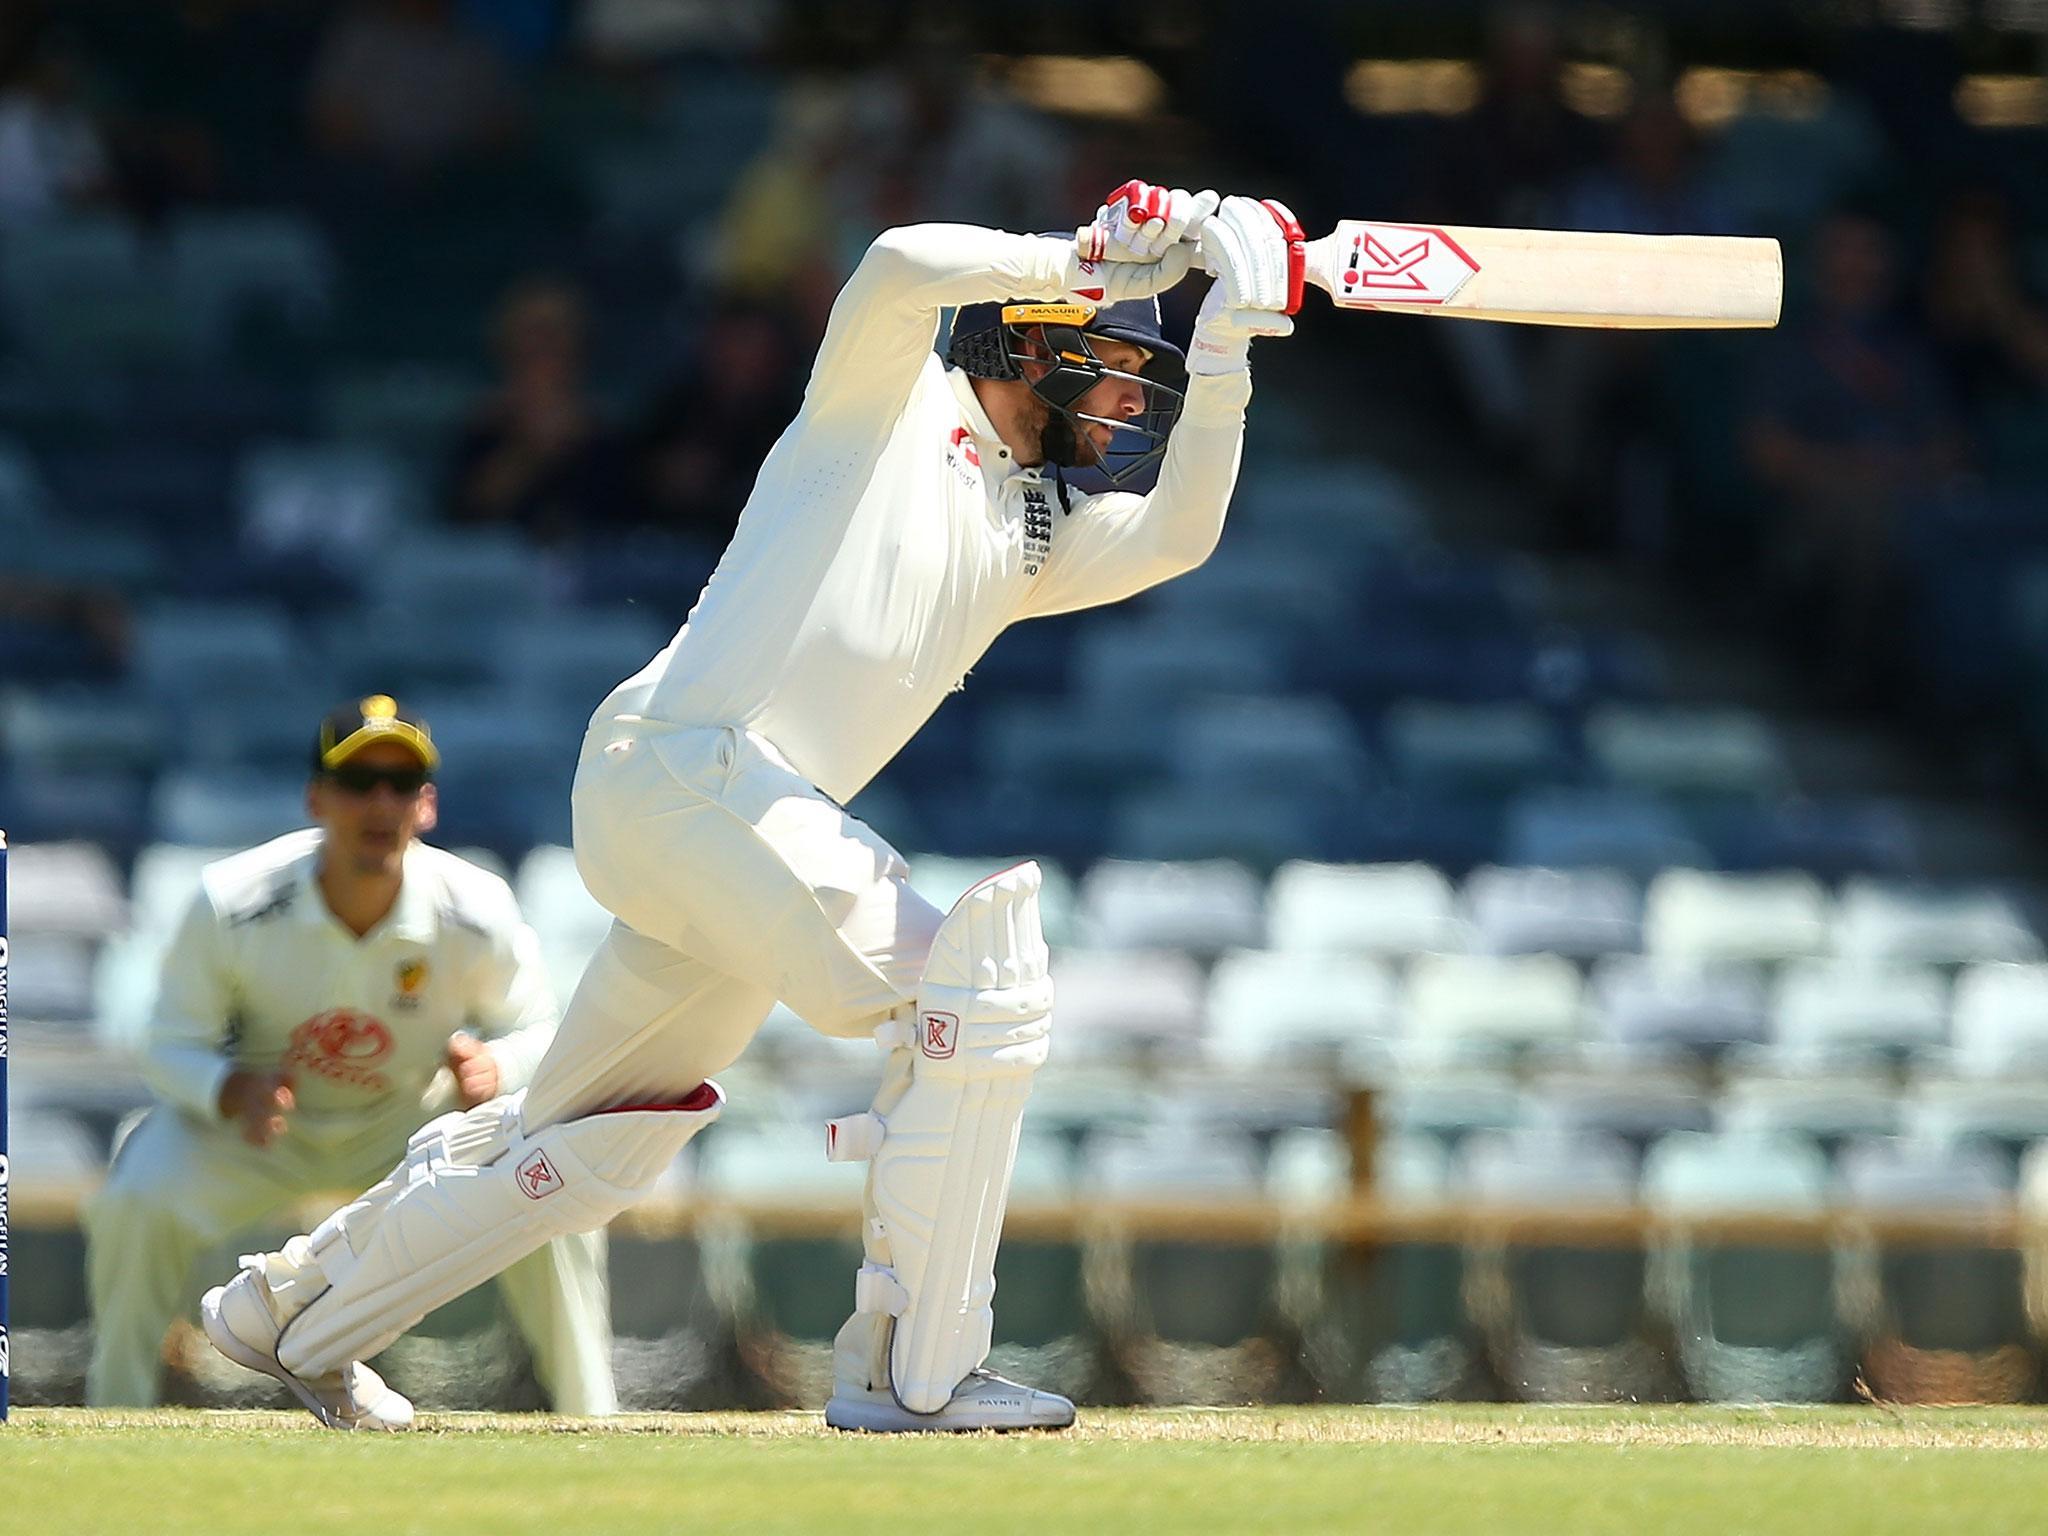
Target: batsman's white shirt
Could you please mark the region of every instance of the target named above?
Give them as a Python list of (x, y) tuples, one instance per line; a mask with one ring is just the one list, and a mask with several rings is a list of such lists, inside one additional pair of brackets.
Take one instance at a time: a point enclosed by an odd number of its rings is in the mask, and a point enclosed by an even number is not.
[(216, 1117), (220, 1085), (237, 1065), (291, 1072), (297, 1105), (288, 1134), (318, 1145), (350, 1140), (384, 1121), (418, 1123), (453, 1103), (426, 1103), (452, 1034), (464, 1029), (490, 1042), (505, 1093), (524, 1087), (551, 1037), (558, 1016), (534, 938), (504, 880), (445, 851), (416, 842), (405, 853), (400, 895), (389, 914), (360, 939), (333, 915), (315, 883), (322, 833), (308, 829), (208, 865), (166, 960), (144, 1059), (145, 1077), (159, 1097), (203, 1119)]
[(1017, 467), (963, 375), (947, 370), (932, 350), (940, 308), (1008, 298), (1055, 298), (1067, 294), (1072, 242), (961, 226), (929, 225), (891, 231), (875, 243), (838, 298), (798, 416), (767, 456), (731, 544), (687, 623), (667, 649), (609, 699), (599, 718), (638, 715), (670, 724), (736, 726), (767, 740), (802, 776), (844, 802), (900, 750), (1010, 622), (1119, 600), (1200, 563), (1216, 544), (1237, 471), (1250, 375), (1192, 378), (1154, 491), (1075, 497), (1071, 513), (1062, 510), (1052, 472)]

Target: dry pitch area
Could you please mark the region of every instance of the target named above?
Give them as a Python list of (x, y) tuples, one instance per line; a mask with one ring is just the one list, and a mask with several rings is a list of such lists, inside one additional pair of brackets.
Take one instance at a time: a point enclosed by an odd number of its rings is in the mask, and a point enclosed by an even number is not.
[(823, 1533), (827, 1536), (1092, 1532), (1393, 1533), (1397, 1536), (1711, 1532), (1721, 1536), (2007, 1533), (2048, 1529), (2048, 1410), (1462, 1406), (1418, 1409), (1316, 1408), (1085, 1412), (1082, 1428), (1062, 1436), (870, 1438), (833, 1435), (811, 1414), (650, 1415), (586, 1424), (514, 1416), (426, 1415), (421, 1431), (391, 1437), (328, 1434), (301, 1416), (234, 1412), (21, 1410), (0, 1433), (0, 1532), (230, 1535), (320, 1529), (358, 1533)]

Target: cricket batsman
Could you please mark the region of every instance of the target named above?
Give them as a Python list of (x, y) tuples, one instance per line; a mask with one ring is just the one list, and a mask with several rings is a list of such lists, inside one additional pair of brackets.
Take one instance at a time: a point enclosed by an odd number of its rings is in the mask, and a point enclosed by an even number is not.
[[(193, 1260), (209, 1246), (318, 1192), (356, 1188), (387, 1170), (421, 1124), (442, 1108), (477, 1105), (525, 1085), (555, 1034), (558, 1014), (533, 937), (502, 878), (418, 839), (436, 824), (439, 753), (426, 722), (387, 695), (369, 695), (329, 713), (314, 731), (306, 806), (315, 825), (209, 865), (166, 958), (142, 1067), (158, 1101), (120, 1145), (106, 1184), (85, 1212), (94, 1336), (86, 1393), (92, 1406), (148, 1406), (157, 1400), (164, 1330), (185, 1305)], [(505, 1271), (499, 1286), (556, 1410), (580, 1416), (616, 1412), (603, 1235), (564, 1234)]]
[[(724, 1104), (712, 1076), (738, 1057), (778, 998), (824, 1034), (875, 1039), (888, 1057), (873, 1110), (827, 1126), (828, 1156), (867, 1161), (863, 1257), (837, 1347), (828, 1425), (866, 1431), (1062, 1428), (1074, 1420), (1070, 1401), (989, 1373), (994, 1266), (1023, 1105), (1047, 1053), (1053, 1001), (1032, 863), (990, 875), (943, 914), (912, 892), (902, 856), (842, 808), (900, 749), (1010, 623), (1118, 601), (1200, 565), (1217, 544), (1240, 459), (1251, 339), (1289, 334), (1302, 280), (1300, 229), (1280, 205), (1129, 183), (1075, 236), (1045, 237), (942, 224), (895, 229), (877, 238), (837, 299), (797, 417), (768, 454), (729, 549), (675, 639), (596, 710), (574, 788), (575, 849), (585, 884), (616, 919), (527, 1090), (430, 1126), (386, 1180), (203, 1297), (208, 1335), (227, 1356), (282, 1379), (329, 1426), (397, 1429), (411, 1408), (360, 1366), (430, 1310), (553, 1238), (596, 1229), (636, 1201)], [(1215, 280), (1192, 332), (1184, 394), (1168, 385), (1183, 359), (1161, 333), (1156, 296), (1190, 272), (1196, 239)], [(1063, 472), (1094, 466), (1119, 487), (1156, 462), (1155, 489), (1077, 495)], [(958, 307), (944, 360), (932, 350), (941, 309)]]

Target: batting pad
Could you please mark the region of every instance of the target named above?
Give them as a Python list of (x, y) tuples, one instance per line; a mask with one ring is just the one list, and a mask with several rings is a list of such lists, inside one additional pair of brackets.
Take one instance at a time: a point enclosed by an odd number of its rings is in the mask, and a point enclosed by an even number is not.
[(285, 1324), (276, 1349), (280, 1363), (296, 1374), (313, 1378), (378, 1353), (435, 1308), (461, 1295), (555, 1237), (598, 1229), (646, 1194), (685, 1144), (721, 1113), (725, 1098), (715, 1084), (707, 1083), (682, 1105), (603, 1111), (528, 1134), (521, 1127), (522, 1092), (434, 1121), (413, 1136), (405, 1159), (383, 1183), (321, 1222), (309, 1236), (306, 1260), (326, 1286)]
[(833, 1141), (841, 1156), (869, 1155), (869, 1259), (857, 1287), (858, 1310), (895, 1314), (890, 1360), (891, 1386), (904, 1408), (933, 1414), (948, 1402), (957, 1384), (986, 1358), (991, 1339), (994, 1266), (1022, 1116), (1032, 1077), (1048, 1056), (1052, 985), (1038, 910), (1039, 868), (1027, 862), (982, 882), (956, 902), (935, 937), (918, 990), (907, 1084), (877, 1102), (876, 1112), (835, 1126)]

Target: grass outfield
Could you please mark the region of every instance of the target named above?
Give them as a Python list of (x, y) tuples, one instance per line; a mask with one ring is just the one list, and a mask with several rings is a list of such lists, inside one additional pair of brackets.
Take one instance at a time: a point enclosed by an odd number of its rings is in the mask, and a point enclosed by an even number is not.
[(769, 1533), (1117, 1533), (1366, 1531), (1517, 1536), (1714, 1532), (1715, 1536), (2012, 1532), (2048, 1526), (2048, 1409), (1457, 1407), (1414, 1409), (1312, 1408), (1086, 1412), (1080, 1429), (1060, 1436), (860, 1437), (833, 1435), (811, 1414), (647, 1415), (583, 1424), (532, 1417), (432, 1413), (407, 1436), (333, 1435), (302, 1416), (252, 1412), (20, 1410), (0, 1433), (0, 1530), (10, 1535), (195, 1532), (215, 1536), (317, 1529), (357, 1533)]

